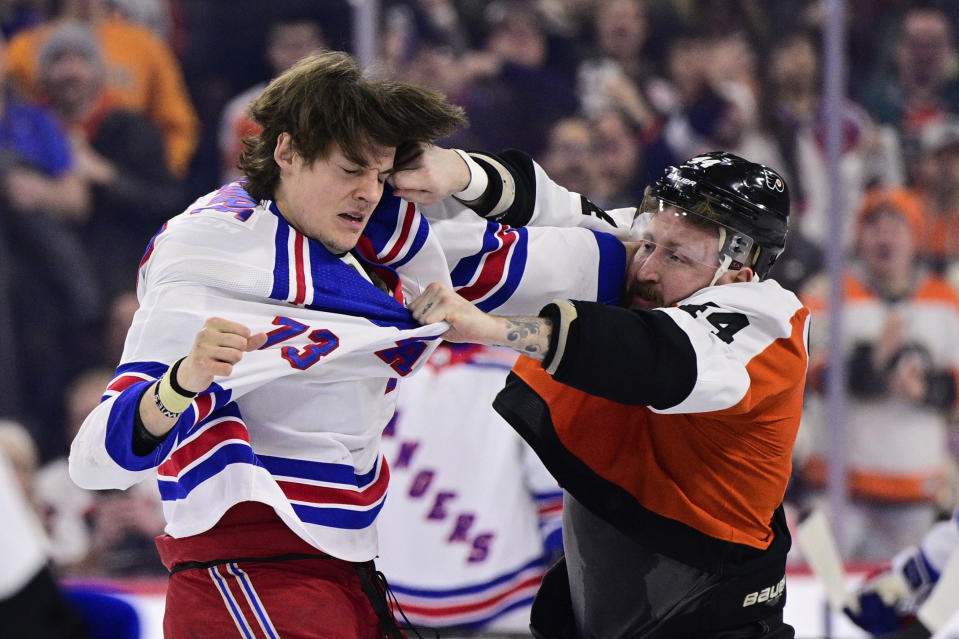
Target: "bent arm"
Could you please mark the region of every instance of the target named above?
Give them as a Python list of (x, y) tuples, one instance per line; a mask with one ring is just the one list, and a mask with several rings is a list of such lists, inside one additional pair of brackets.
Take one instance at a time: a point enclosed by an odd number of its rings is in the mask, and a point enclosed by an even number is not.
[(665, 314), (654, 311), (634, 311), (591, 302), (556, 301), (543, 308), (539, 317), (499, 316), (484, 313), (447, 286), (432, 284), (409, 307), (415, 318), (423, 324), (445, 320), (451, 327), (443, 337), (450, 341), (480, 343), (508, 347), (543, 363), (545, 369), (559, 381), (594, 395), (632, 405), (649, 405), (666, 408), (678, 404), (690, 394), (696, 382), (696, 354), (686, 333)]
[(802, 386), (805, 377), (794, 373), (806, 370), (805, 334), (808, 327), (808, 312), (793, 295), (773, 282), (761, 285), (726, 285), (707, 288), (684, 301), (680, 306), (647, 311), (627, 309), (589, 302), (562, 300), (546, 305), (537, 318), (497, 317), (483, 313), (448, 289), (416, 301), (414, 315), (419, 321), (449, 321), (454, 339), (506, 346), (542, 361), (545, 370), (560, 382), (596, 396), (631, 405), (645, 405), (662, 412), (708, 412), (736, 407), (746, 411), (762, 395), (750, 396), (751, 375), (746, 365), (755, 359), (776, 370), (766, 381), (785, 393)]
[(582, 227), (613, 234), (621, 238), (631, 237), (631, 229), (636, 213), (636, 207), (603, 211), (584, 195), (569, 191), (552, 180), (530, 156), (520, 151), (510, 149), (495, 154), (463, 151), (431, 146), (400, 166), (390, 179), (397, 195), (420, 205), (425, 215), (432, 220), (452, 218), (467, 210), (498, 223), (516, 228), (529, 226)]
[(545, 318), (516, 316), (499, 316), (486, 313), (447, 286), (433, 282), (408, 307), (414, 318), (423, 325), (446, 320), (451, 326), (443, 336), (448, 341), (462, 343), (477, 343), (507, 347), (541, 361), (546, 355), (552, 330), (551, 320)]

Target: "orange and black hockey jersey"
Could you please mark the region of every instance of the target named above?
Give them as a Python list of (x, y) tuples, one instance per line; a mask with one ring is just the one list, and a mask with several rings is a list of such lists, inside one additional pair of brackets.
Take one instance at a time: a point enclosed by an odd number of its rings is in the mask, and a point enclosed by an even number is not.
[(636, 311), (584, 302), (557, 302), (542, 311), (554, 320), (554, 341), (544, 363), (521, 357), (494, 406), (533, 446), (565, 490), (604, 519), (652, 549), (704, 570), (735, 573), (763, 556), (776, 537), (784, 538), (776, 545), (783, 560), (789, 543), (780, 508), (791, 469), (791, 453), (800, 421), (807, 360), (808, 309), (774, 281), (725, 284), (702, 289), (674, 307), (649, 311)]

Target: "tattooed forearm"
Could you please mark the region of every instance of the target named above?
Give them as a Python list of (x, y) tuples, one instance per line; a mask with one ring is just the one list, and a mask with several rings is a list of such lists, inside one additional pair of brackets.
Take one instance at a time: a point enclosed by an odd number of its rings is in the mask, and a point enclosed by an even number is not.
[(513, 317), (507, 319), (506, 334), (506, 345), (535, 359), (543, 360), (547, 351), (553, 323), (549, 319), (534, 317)]

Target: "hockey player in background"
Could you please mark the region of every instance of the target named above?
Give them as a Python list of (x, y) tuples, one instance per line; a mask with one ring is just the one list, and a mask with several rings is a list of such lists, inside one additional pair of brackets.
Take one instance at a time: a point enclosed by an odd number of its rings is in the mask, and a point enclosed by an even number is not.
[(492, 408), (492, 402), (517, 356), (512, 350), (479, 345), (442, 343), (421, 371), (404, 381), (399, 390), (396, 414), (384, 434), (384, 453), (391, 466), (390, 494), (377, 522), (383, 532), (377, 566), (384, 572), (404, 614), (414, 624), (441, 629), (443, 637), (469, 636), (474, 631), (514, 633), (528, 633), (530, 606), (548, 563), (561, 552), (561, 490), (535, 454)]
[[(486, 314), (443, 284), (433, 284), (409, 306), (419, 322), (449, 322), (445, 339), (507, 346), (523, 353), (493, 406), (530, 443), (565, 490), (563, 520), (565, 558), (548, 572), (532, 608), (533, 635), (551, 638), (791, 638), (795, 631), (781, 618), (785, 599), (785, 558), (791, 542), (782, 507), (801, 410), (807, 358), (808, 309), (766, 274), (784, 248), (789, 205), (787, 186), (775, 171), (727, 153), (714, 151), (671, 168), (649, 188), (636, 220), (644, 238), (629, 268), (623, 303), (628, 308), (564, 299), (546, 305), (535, 318)], [(498, 156), (474, 155), (472, 168), (489, 186), (470, 206), (511, 226), (571, 223), (612, 218), (549, 180), (539, 167), (522, 154), (507, 152)], [(390, 179), (406, 189), (430, 190), (430, 186), (398, 173)]]
[(950, 587), (941, 579), (946, 568), (959, 552), (959, 509), (949, 519), (938, 522), (931, 527), (917, 547), (908, 547), (897, 553), (888, 566), (866, 580), (851, 596), (845, 609), (848, 616), (858, 625), (874, 635), (900, 639), (925, 639), (931, 636), (935, 639), (959, 639), (959, 600), (954, 599), (946, 622), (941, 628), (926, 628), (922, 619), (915, 618), (920, 609), (943, 582), (943, 587)]

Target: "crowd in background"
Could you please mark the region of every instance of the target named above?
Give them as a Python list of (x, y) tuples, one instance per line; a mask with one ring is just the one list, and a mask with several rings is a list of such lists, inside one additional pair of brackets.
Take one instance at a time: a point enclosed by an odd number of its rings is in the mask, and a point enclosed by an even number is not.
[[(243, 136), (255, 130), (243, 108), (271, 77), (318, 48), (351, 49), (351, 9), (348, 0), (190, 0), (5, 0), (0, 3), (0, 90), (0, 417), (0, 444), (15, 461), (56, 549), (52, 557), (65, 573), (125, 575), (162, 570), (151, 541), (163, 523), (149, 489), (91, 495), (71, 486), (64, 463), (70, 439), (112, 375), (136, 301), (136, 266), (152, 234), (193, 199), (238, 176), (234, 165)], [(786, 254), (771, 274), (813, 308), (808, 408), (795, 465), (795, 503), (815, 499), (824, 487), (826, 454), (821, 404), (827, 362), (828, 282), (822, 271), (830, 204), (822, 80), (822, 1), (804, 0), (383, 0), (376, 71), (440, 90), (465, 108), (471, 124), (443, 144), (492, 151), (512, 146), (532, 154), (555, 180), (606, 208), (638, 205), (645, 185), (667, 167), (705, 150), (724, 149), (775, 168), (786, 177), (794, 201)], [(852, 522), (843, 556), (849, 559), (884, 559), (920, 537), (936, 517), (959, 504), (955, 469), (959, 451), (955, 413), (959, 393), (959, 119), (959, 3), (898, 0), (848, 2), (846, 98), (842, 106), (841, 207), (848, 269), (843, 310), (850, 400), (847, 442)]]

